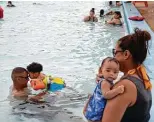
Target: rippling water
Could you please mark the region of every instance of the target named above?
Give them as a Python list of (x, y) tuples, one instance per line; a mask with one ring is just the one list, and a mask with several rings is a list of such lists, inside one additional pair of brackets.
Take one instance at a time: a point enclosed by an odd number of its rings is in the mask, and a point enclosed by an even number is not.
[[(88, 94), (86, 93), (92, 92), (95, 85), (94, 81), (96, 72), (100, 63), (103, 58), (107, 56), (111, 56), (111, 51), (117, 39), (125, 35), (125, 27), (114, 27), (109, 25), (105, 25), (103, 19), (99, 19), (99, 23), (84, 23), (82, 20), (84, 16), (88, 14), (90, 9), (95, 6), (96, 10), (96, 15), (99, 16), (99, 10), (103, 8), (106, 10), (108, 9), (106, 3), (102, 2), (78, 2), (72, 1), (74, 2), (36, 2), (41, 4), (33, 5), (33, 2), (13, 2), (18, 7), (12, 8), (8, 8), (4, 7), (4, 21), (0, 21), (0, 67), (1, 65), (0, 72), (1, 80), (0, 85), (1, 98), (0, 107), (1, 111), (0, 116), (1, 120), (9, 122), (16, 121), (16, 122), (23, 121), (25, 122), (30, 121), (31, 122), (36, 121), (36, 118), (32, 118), (29, 120), (28, 117), (20, 115), (21, 116), (13, 116), (11, 113), (11, 109), (9, 103), (9, 101), (5, 101), (8, 95), (8, 89), (12, 82), (10, 78), (10, 75), (13, 68), (19, 66), (26, 67), (30, 63), (34, 61), (43, 64), (44, 68), (44, 73), (62, 77), (64, 78), (68, 86), (70, 86), (74, 89), (81, 93)], [(84, 103), (80, 102), (80, 107), (74, 108), (69, 107), (72, 109), (74, 116), (82, 117), (82, 108)], [(5, 7), (5, 2), (1, 3)], [(67, 122), (64, 118), (62, 121)], [(59, 117), (58, 118), (54, 121), (58, 121)], [(40, 120), (41, 122), (46, 120)]]

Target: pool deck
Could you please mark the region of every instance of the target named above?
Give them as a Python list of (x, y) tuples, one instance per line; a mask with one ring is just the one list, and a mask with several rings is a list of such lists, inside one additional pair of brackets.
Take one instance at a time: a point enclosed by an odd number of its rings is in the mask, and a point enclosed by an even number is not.
[[(124, 16), (124, 20), (125, 20), (128, 32), (128, 33), (132, 33), (134, 32), (134, 28), (138, 27), (139, 28), (143, 30), (147, 30), (151, 35), (152, 37), (151, 41), (152, 40), (150, 43), (150, 47), (149, 52), (150, 50), (150, 56), (148, 53), (148, 55), (145, 62), (144, 63), (147, 69), (149, 75), (154, 81), (154, 60), (153, 62), (154, 58), (153, 60), (154, 56), (154, 44), (153, 40), (154, 38), (154, 34), (153, 30), (149, 26), (146, 21), (147, 21), (147, 16), (149, 17), (150, 15), (145, 14), (145, 20), (141, 21), (133, 21), (128, 19), (129, 17), (134, 16), (141, 16), (141, 14), (137, 8), (131, 3), (125, 3), (123, 0), (122, 4), (123, 3)], [(145, 11), (149, 11), (153, 10), (153, 8), (151, 9), (147, 9), (146, 7), (146, 10), (145, 9), (145, 7), (143, 7), (143, 3), (141, 8), (141, 5), (139, 5), (139, 9), (142, 9), (144, 8), (144, 12)], [(154, 5), (154, 1), (153, 3), (151, 3), (150, 2), (149, 7), (152, 5)], [(153, 21), (154, 19), (154, 15), (152, 20), (150, 20), (151, 21)], [(137, 2), (136, 7), (138, 4)], [(150, 19), (148, 17), (148, 20)], [(142, 11), (143, 11), (143, 10), (140, 10)], [(154, 26), (154, 23), (153, 24)]]
[(143, 3), (138, 3), (135, 5), (138, 10), (145, 19), (145, 20), (150, 27), (153, 31), (154, 33), (154, 1), (148, 1), (148, 7), (145, 7)]

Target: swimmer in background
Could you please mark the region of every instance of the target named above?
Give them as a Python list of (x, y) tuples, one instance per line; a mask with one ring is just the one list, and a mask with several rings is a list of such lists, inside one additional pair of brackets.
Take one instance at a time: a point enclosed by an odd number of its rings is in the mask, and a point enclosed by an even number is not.
[(35, 3), (37, 2), (33, 3), (33, 5), (43, 5), (40, 3)]
[(7, 7), (15, 7), (15, 5), (13, 5), (11, 1), (8, 1), (8, 3)]
[(104, 9), (101, 9), (100, 12), (100, 17), (104, 17)]
[(111, 20), (105, 22), (108, 24), (118, 25), (122, 25), (121, 19), (120, 18), (122, 17), (120, 11), (116, 11), (115, 10), (114, 15), (111, 19)]
[[(118, 7), (122, 5), (120, 2), (121, 1), (116, 1), (116, 6)], [(109, 1), (109, 6), (113, 6), (113, 2), (111, 1)]]
[(98, 22), (98, 20), (96, 16), (95, 15), (95, 9), (93, 7), (90, 11), (90, 13), (88, 17), (87, 15), (84, 19), (84, 22), (90, 22), (88, 21), (94, 22)]

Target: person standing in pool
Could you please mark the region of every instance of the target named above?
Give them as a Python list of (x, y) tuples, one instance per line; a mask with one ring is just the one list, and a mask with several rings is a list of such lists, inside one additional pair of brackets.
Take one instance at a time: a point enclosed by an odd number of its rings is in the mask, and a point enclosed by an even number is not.
[(118, 25), (122, 25), (121, 18), (122, 17), (120, 11), (115, 11), (114, 14), (113, 18), (110, 20), (105, 22), (108, 24)]
[(95, 9), (93, 7), (90, 11), (90, 13), (88, 17), (87, 15), (84, 19), (84, 22), (90, 22), (88, 21), (94, 22), (98, 22), (98, 18), (95, 16)]
[(104, 9), (101, 9), (100, 12), (100, 17), (103, 17), (104, 15)]
[(124, 74), (124, 75), (120, 80), (120, 81), (116, 83), (113, 87), (113, 89), (119, 87), (117, 86), (124, 85), (125, 90), (123, 94), (119, 95), (112, 99), (108, 100), (107, 101), (103, 115), (102, 120), (102, 122), (149, 122), (150, 118), (150, 113), (152, 102), (152, 95), (151, 93), (152, 85), (149, 78), (144, 65), (143, 64), (147, 56), (147, 55), (149, 48), (149, 43), (151, 39), (151, 36), (149, 32), (141, 30), (137, 28), (136, 28), (133, 33), (125, 36), (119, 39), (116, 44), (115, 49), (113, 49), (113, 56), (118, 60), (120, 65), (120, 69)]
[(7, 7), (15, 7), (15, 5), (13, 5), (11, 1), (8, 1), (8, 3)]

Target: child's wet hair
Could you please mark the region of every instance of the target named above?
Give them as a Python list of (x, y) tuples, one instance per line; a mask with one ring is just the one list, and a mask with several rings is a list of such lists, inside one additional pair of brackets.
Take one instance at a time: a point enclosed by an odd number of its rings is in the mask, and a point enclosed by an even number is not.
[(107, 57), (104, 59), (103, 60), (100, 67), (99, 68), (99, 73), (103, 72), (102, 71), (101, 69), (106, 61), (108, 60), (108, 62), (112, 62), (112, 61), (116, 63), (118, 66), (119, 64), (119, 63), (117, 59), (113, 57)]
[(43, 67), (40, 63), (34, 62), (32, 63), (27, 66), (27, 70), (30, 72), (36, 73), (37, 72), (41, 72), (43, 69)]

